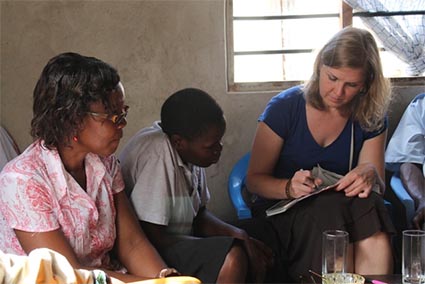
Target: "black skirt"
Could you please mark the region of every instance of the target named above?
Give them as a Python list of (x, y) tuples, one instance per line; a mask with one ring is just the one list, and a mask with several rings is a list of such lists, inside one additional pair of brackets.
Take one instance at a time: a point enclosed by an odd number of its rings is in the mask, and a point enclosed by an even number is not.
[(165, 250), (159, 251), (168, 266), (176, 268), (181, 274), (195, 277), (201, 280), (202, 283), (215, 283), (226, 256), (233, 244), (235, 238), (227, 237), (209, 237), (205, 238), (188, 240), (182, 240), (168, 247)]
[(286, 212), (270, 217), (261, 217), (247, 221), (242, 227), (255, 237), (263, 241), (273, 249), (277, 258), (275, 270), (278, 279), (289, 277), (289, 281), (300, 282), (301, 278), (310, 279), (309, 269), (321, 274), (321, 259), (322, 231), (334, 229), (348, 231), (350, 243), (365, 239), (378, 232), (394, 234), (395, 230), (388, 211), (381, 196), (373, 192), (368, 198), (346, 197), (343, 192), (329, 191), (311, 197), (300, 202)]

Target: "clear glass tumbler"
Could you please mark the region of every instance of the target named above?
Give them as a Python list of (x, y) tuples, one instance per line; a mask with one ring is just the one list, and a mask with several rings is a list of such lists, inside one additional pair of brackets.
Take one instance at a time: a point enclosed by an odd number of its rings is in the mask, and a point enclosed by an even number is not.
[(425, 231), (419, 230), (403, 230), (402, 249), (402, 271), (403, 283), (414, 284), (421, 284), (425, 283)]
[(349, 236), (348, 232), (340, 230), (328, 230), (323, 232), (322, 239), (322, 275), (328, 274), (339, 273), (345, 273), (347, 268), (347, 255), (349, 239), (348, 236)]

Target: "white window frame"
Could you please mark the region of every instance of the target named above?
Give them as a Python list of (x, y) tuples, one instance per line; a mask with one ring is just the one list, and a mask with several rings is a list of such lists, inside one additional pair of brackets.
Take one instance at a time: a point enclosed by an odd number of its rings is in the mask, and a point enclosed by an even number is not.
[[(264, 82), (234, 82), (234, 54), (233, 29), (233, 0), (225, 0), (226, 33), (226, 65), (227, 90), (229, 93), (269, 91), (276, 91), (285, 89), (297, 85), (301, 84), (305, 81), (286, 81)], [(416, 77), (405, 77), (389, 78), (394, 85), (401, 86), (415, 86), (425, 84), (425, 76), (418, 76)], [(343, 1), (341, 0), (340, 19), (340, 26), (341, 28), (352, 25), (353, 11), (351, 7)]]

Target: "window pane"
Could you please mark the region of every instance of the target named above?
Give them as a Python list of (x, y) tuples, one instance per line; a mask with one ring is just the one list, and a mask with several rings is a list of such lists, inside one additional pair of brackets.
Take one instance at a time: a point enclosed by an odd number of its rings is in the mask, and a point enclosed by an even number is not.
[(234, 51), (278, 50), (281, 49), (312, 49), (321, 47), (329, 38), (339, 30), (339, 18), (330, 18), (312, 19), (308, 19), (274, 20), (252, 21), (234, 21)]
[(341, 5), (341, 0), (323, 0), (319, 1), (305, 0), (288, 0), (282, 1), (284, 4), (284, 14), (317, 14), (334, 13), (338, 13)]
[(319, 48), (335, 33), (339, 30), (339, 18), (322, 18), (318, 19), (317, 18), (313, 19), (306, 19), (288, 20), (284, 21), (283, 26), (283, 37), (286, 44), (288, 48), (314, 48), (312, 49)]
[[(387, 50), (385, 51), (381, 51), (380, 54), (384, 75), (386, 77), (406, 77), (407, 64), (398, 58), (393, 52)], [(356, 27), (368, 30), (373, 34), (379, 48), (383, 48), (383, 45), (381, 41), (374, 33), (374, 32), (365, 26), (359, 17), (353, 17), (353, 26)]]
[(235, 73), (234, 82), (260, 82), (277, 81), (281, 81), (283, 77), (283, 68), (282, 55), (243, 55), (241, 56), (235, 56), (234, 61), (234, 69)]
[(319, 1), (309, 0), (233, 0), (233, 12), (234, 16), (269, 16), (282, 15), (305, 14), (315, 14), (338, 13), (341, 6), (341, 0), (323, 0)]
[[(233, 15), (229, 15), (228, 19), (232, 26), (230, 30), (233, 41), (233, 47), (229, 47), (233, 56), (229, 63), (229, 69), (234, 72), (229, 79), (229, 83), (243, 83), (238, 85), (239, 91), (245, 87), (252, 88), (253, 84), (242, 84), (246, 83), (260, 83), (275, 82), (294, 81), (302, 81), (308, 79), (311, 75), (316, 52), (335, 34), (340, 30), (340, 19), (333, 14), (340, 14), (343, 0), (323, 0), (319, 1), (307, 0), (233, 0)], [(407, 65), (397, 58), (391, 51), (382, 50), (381, 57), (385, 77), (406, 77)], [(367, 29), (358, 17), (353, 17), (353, 26)], [(311, 14), (331, 14), (321, 18), (302, 17)], [(270, 19), (266, 16), (294, 16), (290, 19)], [(275, 84), (261, 84), (262, 87), (274, 88)], [(383, 50), (383, 45), (375, 35), (378, 46)], [(283, 54), (273, 54), (269, 51), (286, 52)], [(246, 19), (242, 17), (259, 17), (254, 19)], [(305, 53), (307, 49), (314, 51), (311, 53)], [(249, 54), (249, 52), (256, 52), (261, 54)]]
[(406, 77), (407, 64), (403, 62), (394, 55), (394, 53), (387, 51), (381, 51), (380, 54), (383, 70), (384, 76), (387, 77)]
[(234, 51), (244, 51), (267, 50), (273, 50), (282, 49), (283, 44), (282, 41), (282, 25), (281, 21), (276, 20), (271, 20), (267, 21), (234, 21)]
[(303, 54), (291, 54), (285, 55), (285, 60), (284, 67), (286, 71), (286, 75), (284, 79), (289, 81), (296, 80), (305, 80), (309, 79), (312, 74), (314, 61), (316, 54), (314, 51), (313, 53)]
[(247, 55), (235, 56), (234, 64), (235, 68), (235, 77), (234, 79), (235, 83), (248, 82), (268, 82), (289, 80), (287, 81), (306, 80), (311, 76), (315, 54), (313, 53), (301, 53), (297, 54), (290, 54), (282, 55), (278, 54), (268, 55)]
[(233, 16), (262, 16), (266, 15), (268, 16), (277, 15), (281, 15), (281, 0), (233, 0)]

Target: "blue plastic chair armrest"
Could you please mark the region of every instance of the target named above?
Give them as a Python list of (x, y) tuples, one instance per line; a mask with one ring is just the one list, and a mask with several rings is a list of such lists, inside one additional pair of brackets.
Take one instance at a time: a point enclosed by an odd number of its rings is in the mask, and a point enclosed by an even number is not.
[(401, 201), (404, 206), (406, 210), (406, 220), (409, 227), (411, 223), (414, 216), (415, 210), (414, 202), (413, 200), (404, 187), (397, 171), (392, 176), (390, 181), (390, 185), (393, 191), (400, 201)]
[(233, 205), (236, 210), (237, 215), (239, 220), (252, 218), (251, 210), (248, 207), (243, 198), (242, 193), (242, 189), (245, 183), (245, 178), (249, 160), (250, 156), (249, 153), (244, 156), (236, 163), (231, 172), (229, 176), (228, 187), (228, 191)]

